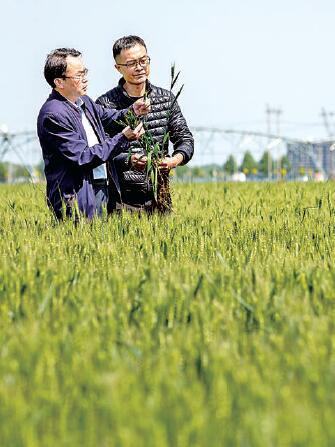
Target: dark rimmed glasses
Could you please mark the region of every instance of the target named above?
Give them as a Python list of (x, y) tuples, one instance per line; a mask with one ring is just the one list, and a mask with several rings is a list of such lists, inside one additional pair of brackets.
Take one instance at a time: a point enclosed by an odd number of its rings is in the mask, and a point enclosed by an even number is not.
[(145, 56), (137, 60), (128, 61), (127, 63), (123, 64), (117, 63), (118, 66), (124, 66), (128, 68), (129, 69), (133, 69), (137, 67), (138, 65), (142, 67), (143, 68), (147, 67), (150, 63), (150, 59), (151, 60), (149, 56)]
[(82, 81), (88, 77), (88, 70), (86, 67), (80, 74), (73, 76), (67, 76), (63, 75), (62, 78), (67, 79), (72, 79), (76, 81)]

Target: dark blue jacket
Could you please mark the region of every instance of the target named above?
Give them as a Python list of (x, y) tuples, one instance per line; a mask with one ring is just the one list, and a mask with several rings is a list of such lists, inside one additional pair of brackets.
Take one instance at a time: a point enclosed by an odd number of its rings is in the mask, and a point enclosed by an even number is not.
[(105, 133), (114, 120), (121, 120), (127, 110), (118, 111), (113, 109), (106, 109), (96, 104), (87, 96), (80, 97), (84, 103), (82, 107), (99, 140), (99, 144), (89, 147), (87, 142), (86, 133), (82, 125), (81, 110), (53, 89), (49, 97), (42, 107), (38, 116), (37, 127), (38, 134), (45, 164), (45, 174), (47, 182), (47, 193), (48, 203), (53, 209), (58, 218), (63, 217), (65, 208), (67, 214), (71, 214), (76, 202), (80, 211), (89, 218), (94, 217), (95, 207), (95, 196), (92, 184), (94, 168), (109, 160), (110, 178), (114, 183), (117, 191), (120, 191), (119, 183), (112, 159), (120, 153), (125, 151), (129, 146), (129, 141), (120, 133), (112, 138), (108, 137)]

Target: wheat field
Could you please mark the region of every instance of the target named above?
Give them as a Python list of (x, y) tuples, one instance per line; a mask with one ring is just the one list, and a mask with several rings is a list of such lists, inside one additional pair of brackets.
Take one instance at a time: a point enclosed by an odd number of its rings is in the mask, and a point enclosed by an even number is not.
[(303, 183), (187, 184), (173, 186), (174, 213), (168, 216), (125, 214), (88, 222), (55, 222), (45, 204), (44, 185), (0, 186), (0, 238), (1, 253), (0, 278), (0, 447), (59, 447), (68, 446), (127, 447), (318, 446), (335, 446), (335, 266), (335, 185), (330, 182), (322, 184)]

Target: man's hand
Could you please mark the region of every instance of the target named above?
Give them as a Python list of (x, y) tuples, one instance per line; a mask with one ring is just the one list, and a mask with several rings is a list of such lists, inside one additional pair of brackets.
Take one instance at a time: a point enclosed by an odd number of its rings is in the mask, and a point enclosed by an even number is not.
[(137, 127), (133, 130), (128, 126), (123, 129), (122, 132), (125, 137), (129, 140), (131, 141), (134, 140), (138, 140), (145, 132), (142, 121)]
[(182, 154), (180, 153), (179, 153), (172, 157), (165, 157), (160, 164), (159, 169), (163, 172), (168, 172), (172, 169), (176, 167), (180, 164), (181, 164), (184, 158)]
[(139, 171), (143, 171), (145, 169), (147, 160), (147, 157), (142, 155), (138, 153), (136, 153), (131, 156), (131, 164), (133, 168)]
[(143, 100), (145, 99), (141, 98), (134, 102), (132, 108), (133, 106), (134, 113), (138, 116), (146, 115), (151, 109), (150, 99)]

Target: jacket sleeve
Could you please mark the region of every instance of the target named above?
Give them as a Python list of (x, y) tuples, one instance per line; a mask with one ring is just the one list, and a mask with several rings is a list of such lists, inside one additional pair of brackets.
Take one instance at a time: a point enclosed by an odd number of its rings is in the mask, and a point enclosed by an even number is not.
[[(115, 167), (117, 172), (120, 173), (129, 170), (130, 167), (129, 162), (129, 150), (130, 146), (129, 146), (123, 150), (123, 151), (113, 158), (113, 163)], [(111, 98), (113, 97), (109, 97), (105, 94), (96, 99), (96, 106), (102, 106), (102, 108), (109, 110), (110, 108), (115, 109), (117, 108), (117, 103)], [(108, 135), (112, 136), (122, 131), (124, 127), (117, 123), (118, 122), (113, 121), (107, 128), (104, 128)], [(126, 112), (129, 108), (125, 109)], [(123, 112), (124, 110), (120, 110)]]
[(127, 152), (120, 153), (120, 154), (113, 158), (113, 161), (117, 170), (117, 172), (122, 172), (127, 171), (131, 168), (130, 164), (129, 155), (129, 151)]
[(97, 103), (95, 103), (95, 108), (96, 108), (99, 115), (101, 121), (105, 130), (109, 133), (109, 130), (115, 128), (115, 124), (119, 126), (117, 127), (122, 130), (123, 128), (122, 126), (118, 125), (119, 124), (114, 122), (118, 121), (122, 121), (129, 109), (126, 109), (118, 110), (115, 108), (110, 108), (104, 107)]
[[(106, 95), (102, 95), (97, 99), (95, 104), (96, 108), (100, 111), (100, 113), (106, 114), (106, 112), (110, 111), (114, 113), (120, 113), (120, 116), (116, 118), (110, 120), (105, 118), (105, 116), (103, 120), (100, 116), (105, 132), (109, 134), (107, 135), (113, 136), (122, 131), (124, 127), (117, 123), (116, 121), (122, 121), (125, 114), (129, 109), (116, 110), (117, 108), (117, 104), (111, 100), (106, 98)], [(102, 108), (103, 112), (101, 112)], [(117, 116), (119, 115), (114, 115)]]
[(192, 133), (189, 129), (185, 119), (175, 98), (172, 93), (172, 102), (174, 102), (170, 115), (168, 125), (168, 129), (171, 142), (173, 143), (174, 149), (173, 156), (177, 153), (181, 153), (184, 157), (183, 164), (188, 163), (192, 157), (194, 152), (194, 141)]
[(50, 150), (59, 152), (66, 158), (80, 166), (84, 166), (91, 169), (95, 168), (105, 162), (110, 158), (114, 157), (129, 147), (129, 142), (124, 135), (120, 133), (112, 138), (107, 138), (102, 143), (89, 147), (86, 140), (74, 129), (67, 123), (63, 122), (52, 115), (46, 115), (42, 123), (44, 139), (46, 144)]

